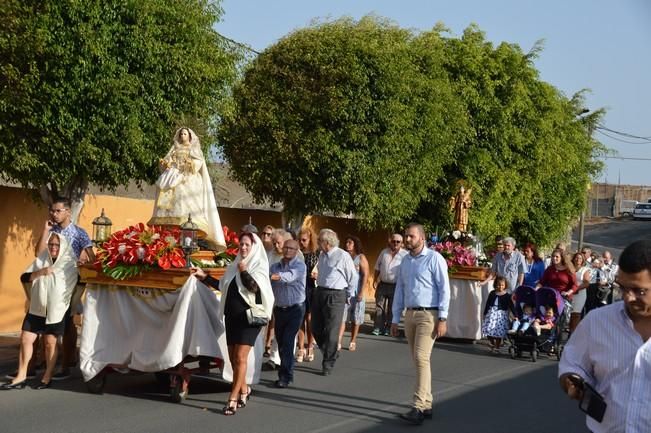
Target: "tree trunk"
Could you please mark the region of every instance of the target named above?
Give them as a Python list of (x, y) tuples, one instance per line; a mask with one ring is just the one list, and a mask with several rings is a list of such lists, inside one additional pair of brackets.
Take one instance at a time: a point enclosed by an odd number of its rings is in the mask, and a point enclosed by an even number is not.
[(290, 215), (283, 211), (282, 216), (282, 222), (286, 230), (291, 231), (295, 234), (297, 234), (298, 230), (302, 227), (304, 219), (304, 213), (298, 213)]

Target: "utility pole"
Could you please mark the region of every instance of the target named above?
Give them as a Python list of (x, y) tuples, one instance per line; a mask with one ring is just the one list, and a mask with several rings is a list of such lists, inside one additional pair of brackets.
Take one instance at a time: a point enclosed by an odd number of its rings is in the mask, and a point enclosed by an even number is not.
[[(586, 203), (584, 199), (584, 206), (580, 216), (579, 227), (579, 231), (578, 250), (580, 251), (583, 246), (584, 237), (585, 215)], [(591, 110), (585, 108), (576, 116), (580, 116), (589, 112)], [(587, 192), (590, 186), (589, 184), (587, 189), (586, 187), (586, 199), (587, 197)], [(592, 134), (592, 130), (590, 130), (589, 135), (591, 138)]]

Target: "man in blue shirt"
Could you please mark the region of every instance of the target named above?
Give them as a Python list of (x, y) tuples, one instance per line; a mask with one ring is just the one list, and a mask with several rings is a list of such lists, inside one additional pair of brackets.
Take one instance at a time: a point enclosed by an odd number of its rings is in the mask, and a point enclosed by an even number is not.
[(514, 238), (510, 237), (503, 238), (504, 251), (495, 255), (492, 263), (491, 276), (493, 279), (497, 276), (501, 276), (505, 278), (507, 282), (507, 291), (511, 293), (523, 283), (524, 277), (526, 271), (525, 258), (520, 252), (515, 250), (516, 243)]
[(294, 353), (295, 338), (305, 314), (305, 300), (306, 266), (304, 262), (297, 257), (299, 245), (297, 241), (291, 239), (284, 242), (282, 259), (278, 262), (271, 265), (270, 269), (272, 290), (275, 298), (273, 314), (275, 319), (274, 326), (274, 331), (280, 354), (280, 366), (277, 380), (274, 385), (279, 388), (286, 388), (293, 381)]
[[(92, 249), (92, 243), (86, 231), (72, 222), (71, 217), (71, 201), (67, 198), (59, 197), (54, 199), (49, 208), (49, 216), (44, 225), (43, 231), (37, 244), (36, 253), (37, 257), (47, 246), (47, 240), (51, 231), (65, 236), (72, 247), (80, 265), (94, 261), (94, 255)], [(62, 346), (61, 371), (53, 376), (53, 380), (67, 379), (70, 375), (70, 368), (75, 366), (77, 362), (76, 347), (78, 335), (73, 320), (74, 310), (66, 313), (65, 332), (62, 339)], [(78, 285), (73, 296), (73, 300), (80, 299), (83, 286)], [(75, 306), (71, 305), (72, 310)]]
[(416, 384), (412, 407), (409, 411), (400, 417), (411, 424), (421, 425), (425, 417), (432, 418), (431, 372), (430, 363), (431, 352), (436, 338), (443, 336), (447, 330), (446, 323), (450, 298), (450, 288), (447, 263), (439, 253), (427, 247), (424, 228), (421, 224), (412, 223), (407, 226), (404, 239), (406, 249), (410, 252), (403, 259), (399, 269), (394, 298), (391, 334), (395, 337), (399, 336), (398, 326), (403, 309), (407, 310), (405, 314), (404, 329), (416, 370)]

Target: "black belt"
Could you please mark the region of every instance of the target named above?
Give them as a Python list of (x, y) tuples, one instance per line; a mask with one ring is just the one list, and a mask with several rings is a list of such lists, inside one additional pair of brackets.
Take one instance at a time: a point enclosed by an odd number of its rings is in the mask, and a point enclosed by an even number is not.
[(329, 288), (321, 286), (316, 287), (321, 290), (336, 291), (341, 291), (346, 289), (339, 289)]
[(428, 311), (437, 310), (440, 308), (436, 307), (408, 307), (405, 309), (412, 311)]
[(278, 309), (283, 311), (287, 310), (303, 305), (303, 303), (298, 303), (287, 306), (274, 306), (274, 309)]

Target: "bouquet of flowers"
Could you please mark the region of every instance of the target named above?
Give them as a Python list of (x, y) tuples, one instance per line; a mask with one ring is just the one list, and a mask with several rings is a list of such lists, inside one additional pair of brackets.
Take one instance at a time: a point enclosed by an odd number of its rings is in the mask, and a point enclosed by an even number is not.
[(169, 229), (158, 226), (145, 226), (142, 222), (117, 232), (113, 233), (109, 240), (105, 242), (99, 247), (96, 256), (95, 267), (111, 278), (121, 280), (136, 276), (154, 267), (158, 267), (162, 269), (181, 268), (187, 264), (180, 242), (180, 229)]
[(232, 262), (235, 258), (238, 253), (239, 249), (239, 242), (238, 233), (233, 230), (230, 230), (227, 226), (223, 226), (223, 231), (226, 244), (226, 250), (216, 255), (215, 259), (215, 263), (220, 267), (226, 266)]
[(448, 240), (437, 243), (432, 246), (433, 249), (441, 254), (445, 259), (450, 270), (453, 271), (455, 266), (475, 266), (477, 261), (477, 257), (473, 248), (464, 246), (461, 242), (457, 241), (455, 242)]

